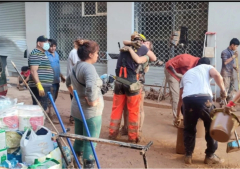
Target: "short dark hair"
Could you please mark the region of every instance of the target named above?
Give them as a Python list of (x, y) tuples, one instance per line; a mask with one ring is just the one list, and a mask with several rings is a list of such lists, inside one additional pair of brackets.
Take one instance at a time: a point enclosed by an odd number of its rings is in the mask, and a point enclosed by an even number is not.
[(21, 66), (21, 71), (25, 71), (29, 70), (29, 67), (27, 66), (23, 66), (22, 68)]
[(240, 43), (238, 39), (237, 38), (233, 38), (230, 42), (230, 47), (233, 43), (235, 45), (239, 45)]
[(200, 58), (197, 64), (197, 66), (203, 64), (211, 65), (210, 64), (210, 62), (209, 58), (203, 57), (201, 58)]
[(51, 47), (54, 45), (57, 46), (57, 42), (53, 39), (48, 39), (48, 41)]
[(92, 53), (92, 54), (99, 50), (99, 46), (97, 42), (89, 40), (84, 40), (83, 39), (76, 41), (76, 42), (78, 46), (78, 48), (77, 53), (79, 58), (83, 61), (85, 61), (89, 59), (89, 54)]

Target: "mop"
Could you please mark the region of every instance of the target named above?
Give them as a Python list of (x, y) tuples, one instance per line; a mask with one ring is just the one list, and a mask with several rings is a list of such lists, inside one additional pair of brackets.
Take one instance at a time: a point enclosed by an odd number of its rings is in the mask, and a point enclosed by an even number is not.
[[(85, 117), (83, 113), (83, 112), (80, 102), (78, 95), (76, 91), (76, 90), (73, 91), (74, 95), (74, 96), (77, 102), (79, 109), (82, 119), (83, 122), (87, 133), (88, 137), (91, 137), (87, 124)], [(90, 141), (90, 144), (95, 158), (98, 168), (99, 169), (101, 168), (98, 160), (97, 155), (94, 148), (92, 141)]]
[[(66, 133), (67, 132), (65, 128), (59, 113), (57, 109), (54, 101), (52, 96), (50, 92), (48, 92), (48, 96), (52, 104), (54, 109), (59, 121), (63, 131), (63, 133)], [(72, 152), (74, 156), (75, 160), (77, 163), (79, 169), (81, 169), (81, 167), (78, 159), (71, 143), (69, 138), (66, 138)]]

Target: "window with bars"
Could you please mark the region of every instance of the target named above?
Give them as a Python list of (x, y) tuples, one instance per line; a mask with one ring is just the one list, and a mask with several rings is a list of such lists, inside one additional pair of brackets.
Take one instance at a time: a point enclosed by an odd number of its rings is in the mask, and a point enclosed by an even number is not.
[[(94, 15), (87, 17), (82, 16), (83, 10), (82, 2), (49, 2), (49, 6), (50, 38), (55, 39), (58, 45), (57, 50), (60, 56), (60, 60), (67, 60), (69, 54), (73, 47), (73, 42), (76, 37), (80, 37), (96, 41), (99, 44), (100, 48), (98, 63), (102, 63), (106, 64), (107, 63), (105, 59), (107, 58), (106, 54), (107, 48), (107, 15)], [(84, 12), (89, 15), (94, 13), (93, 12), (96, 8), (96, 3), (98, 8), (97, 12), (103, 13), (107, 10), (107, 6), (106, 2), (101, 3), (99, 2), (83, 2), (86, 4), (87, 3), (88, 8), (84, 8)]]
[(170, 47), (170, 42), (169, 42), (172, 30), (180, 30), (180, 27), (183, 26), (188, 28), (188, 42), (187, 53), (192, 54), (190, 55), (201, 57), (202, 55), (203, 47), (204, 35), (207, 30), (208, 22), (208, 2), (134, 2), (134, 29), (140, 33), (145, 34), (146, 38), (152, 41), (154, 46), (154, 52), (159, 59), (165, 62), (169, 60), (170, 58), (180, 54), (185, 53), (185, 49), (179, 45), (174, 48)]

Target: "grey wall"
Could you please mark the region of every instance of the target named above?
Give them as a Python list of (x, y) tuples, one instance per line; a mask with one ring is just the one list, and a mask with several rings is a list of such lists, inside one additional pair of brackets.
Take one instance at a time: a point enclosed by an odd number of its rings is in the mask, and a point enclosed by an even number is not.
[[(239, 20), (240, 12), (240, 2), (209, 2), (209, 6), (208, 25), (208, 31), (215, 32), (217, 33), (217, 45), (216, 52), (217, 50), (216, 57), (217, 65), (216, 67), (219, 72), (221, 69), (221, 52), (229, 46), (229, 43), (232, 38), (236, 38), (240, 39), (240, 24)], [(235, 87), (237, 90), (237, 75), (235, 74), (236, 79)], [(217, 96), (219, 96), (219, 88), (217, 88), (218, 92), (217, 91)], [(209, 44), (213, 45), (213, 43), (212, 39)]]
[[(108, 53), (119, 53), (118, 41), (119, 43), (120, 41), (121, 48), (123, 45), (123, 40), (127, 40), (128, 38), (130, 41), (130, 37), (134, 30), (134, 2), (108, 2), (107, 5), (107, 49)], [(108, 74), (111, 74), (115, 75), (115, 71), (117, 59), (111, 59), (108, 55), (108, 62), (107, 66)]]
[(36, 43), (37, 37), (41, 35), (46, 35), (44, 36), (49, 37), (49, 2), (25, 2), (25, 6), (26, 32), (27, 45), (28, 53), (29, 53), (36, 47)]

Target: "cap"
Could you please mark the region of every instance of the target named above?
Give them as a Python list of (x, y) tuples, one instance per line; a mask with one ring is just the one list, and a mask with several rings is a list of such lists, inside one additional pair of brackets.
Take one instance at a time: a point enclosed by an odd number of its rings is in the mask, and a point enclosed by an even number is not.
[(44, 42), (48, 41), (48, 38), (43, 35), (41, 36), (40, 36), (37, 38), (37, 42)]

